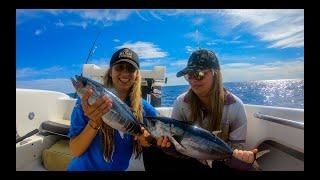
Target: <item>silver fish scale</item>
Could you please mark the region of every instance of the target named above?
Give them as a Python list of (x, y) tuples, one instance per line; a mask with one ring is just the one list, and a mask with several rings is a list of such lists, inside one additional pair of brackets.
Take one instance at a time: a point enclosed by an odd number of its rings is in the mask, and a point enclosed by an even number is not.
[(128, 112), (130, 112), (129, 114), (134, 118), (135, 117), (131, 114), (131, 112), (130, 108), (119, 98), (113, 93), (109, 91), (104, 88), (104, 90), (103, 88), (104, 94), (105, 94), (112, 99), (116, 101), (116, 103), (118, 103), (125, 109), (122, 109)]
[(201, 159), (218, 159), (219, 157), (220, 156), (216, 153), (221, 153), (223, 152), (219, 150), (219, 146), (216, 144), (211, 142), (206, 139), (193, 136), (188, 133), (187, 133), (181, 143), (183, 145), (189, 148), (194, 150), (188, 152), (192, 154), (194, 154), (192, 155)]
[(113, 109), (112, 108), (109, 112), (104, 115), (104, 122), (111, 126), (112, 127), (121, 130), (122, 132), (126, 132), (131, 133), (138, 131), (135, 129), (140, 127), (138, 126), (133, 122), (135, 120), (130, 120), (126, 119), (122, 116), (118, 112)]

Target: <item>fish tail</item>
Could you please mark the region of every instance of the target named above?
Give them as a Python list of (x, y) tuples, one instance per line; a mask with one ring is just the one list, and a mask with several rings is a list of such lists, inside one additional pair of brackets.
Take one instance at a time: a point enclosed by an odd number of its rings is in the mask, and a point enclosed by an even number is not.
[(77, 89), (78, 88), (78, 84), (76, 80), (75, 79), (71, 77), (70, 80), (71, 78), (72, 85), (75, 86), (73, 87)]

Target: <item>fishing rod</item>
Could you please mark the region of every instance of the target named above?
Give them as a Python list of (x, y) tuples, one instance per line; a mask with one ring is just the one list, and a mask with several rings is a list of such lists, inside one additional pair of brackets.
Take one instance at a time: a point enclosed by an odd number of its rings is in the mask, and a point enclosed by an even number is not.
[[(87, 64), (90, 58), (91, 58), (95, 51), (97, 47), (95, 44), (96, 44), (96, 42), (102, 31), (103, 30), (101, 30), (96, 37), (89, 51), (87, 58), (85, 62), (85, 64)], [(83, 69), (81, 72), (81, 77), (83, 74)]]
[[(88, 55), (86, 59), (85, 64), (87, 64), (89, 60), (92, 56), (94, 54), (96, 47), (97, 49), (96, 42), (98, 38), (102, 32), (102, 30), (101, 30), (96, 37), (89, 51)], [(75, 92), (73, 96), (73, 98), (77, 98), (77, 93)], [(80, 76), (83, 76), (83, 66), (80, 74)]]

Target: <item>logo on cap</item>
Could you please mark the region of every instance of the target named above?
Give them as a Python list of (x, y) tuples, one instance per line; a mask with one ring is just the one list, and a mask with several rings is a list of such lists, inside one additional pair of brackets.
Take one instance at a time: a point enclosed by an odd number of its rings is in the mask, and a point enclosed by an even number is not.
[(119, 53), (119, 58), (133, 59), (133, 55), (131, 51), (127, 49), (124, 49), (123, 51)]

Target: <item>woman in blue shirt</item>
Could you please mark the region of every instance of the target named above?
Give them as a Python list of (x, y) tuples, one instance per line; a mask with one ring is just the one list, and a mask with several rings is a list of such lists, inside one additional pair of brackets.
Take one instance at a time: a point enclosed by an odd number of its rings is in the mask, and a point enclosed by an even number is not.
[[(90, 89), (83, 97), (82, 100), (78, 99), (71, 115), (71, 124), (68, 136), (70, 137), (70, 150), (74, 157), (68, 166), (68, 170), (83, 171), (91, 170), (100, 171), (123, 171), (128, 168), (130, 159), (133, 153), (137, 159), (142, 154), (142, 147), (149, 147), (150, 145), (146, 139), (150, 134), (142, 128), (144, 132), (143, 135), (134, 137), (128, 134), (124, 134), (103, 123), (101, 116), (109, 111), (112, 106), (112, 101), (106, 97), (102, 97), (90, 106), (87, 100), (92, 93)], [(141, 98), (141, 77), (139, 69), (139, 58), (135, 52), (127, 48), (122, 48), (114, 53), (110, 61), (110, 67), (103, 79), (106, 87), (114, 90), (118, 97), (128, 105), (133, 111), (137, 119), (142, 122), (142, 116), (156, 116), (157, 112), (151, 105)]]

